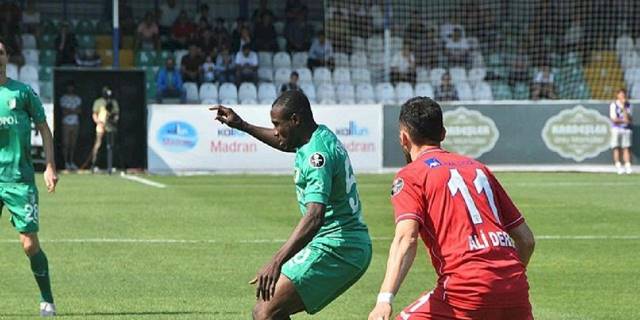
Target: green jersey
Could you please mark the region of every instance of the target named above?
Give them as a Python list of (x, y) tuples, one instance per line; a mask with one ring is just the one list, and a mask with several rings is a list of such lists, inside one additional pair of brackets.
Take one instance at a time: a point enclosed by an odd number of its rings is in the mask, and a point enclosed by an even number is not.
[(298, 202), (303, 215), (306, 214), (306, 205), (311, 202), (321, 203), (326, 205), (325, 219), (324, 224), (318, 232), (314, 240), (345, 240), (351, 243), (370, 243), (367, 227), (362, 218), (362, 210), (354, 174), (347, 151), (333, 132), (323, 125), (319, 125), (312, 135), (308, 143), (297, 149), (295, 163), (295, 182)]
[(8, 78), (6, 83), (0, 86), (0, 183), (34, 183), (34, 171), (31, 156), (31, 138), (32, 122), (37, 124), (45, 122), (46, 118), (42, 104), (38, 96), (28, 85)]

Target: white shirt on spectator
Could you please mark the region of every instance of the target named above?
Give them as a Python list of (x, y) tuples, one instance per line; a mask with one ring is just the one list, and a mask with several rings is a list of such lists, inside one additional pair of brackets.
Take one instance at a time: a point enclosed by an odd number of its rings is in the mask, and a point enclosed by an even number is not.
[(333, 49), (330, 41), (325, 39), (324, 46), (320, 42), (316, 37), (313, 41), (309, 51), (308, 57), (312, 59), (319, 60), (324, 60), (331, 57), (333, 54)]
[(236, 54), (234, 61), (236, 65), (241, 66), (248, 64), (251, 66), (257, 67), (258, 65), (258, 58), (256, 53), (252, 51), (250, 51), (249, 55), (245, 57), (242, 51), (241, 51)]
[(172, 8), (170, 8), (166, 3), (162, 5), (161, 4), (160, 9), (162, 12), (159, 24), (164, 27), (171, 27), (180, 13), (181, 9), (179, 8), (177, 4)]
[(406, 73), (411, 71), (411, 70), (415, 65), (415, 58), (412, 52), (408, 57), (407, 57), (402, 54), (402, 52), (397, 52), (393, 57), (390, 64), (390, 67), (395, 68), (397, 68), (398, 72), (402, 73)]
[(554, 82), (554, 78), (553, 73), (549, 73), (546, 77), (543, 71), (538, 71), (535, 76), (533, 82), (536, 83), (547, 84), (551, 84)]
[(445, 41), (449, 41), (453, 36), (455, 29), (460, 29), (462, 38), (464, 38), (465, 34), (464, 27), (459, 24), (455, 24), (447, 23), (440, 26), (440, 34), (441, 38)]
[(469, 42), (466, 38), (460, 38), (459, 41), (454, 41), (451, 39), (446, 40), (445, 48), (450, 51), (459, 52), (465, 52), (471, 49)]

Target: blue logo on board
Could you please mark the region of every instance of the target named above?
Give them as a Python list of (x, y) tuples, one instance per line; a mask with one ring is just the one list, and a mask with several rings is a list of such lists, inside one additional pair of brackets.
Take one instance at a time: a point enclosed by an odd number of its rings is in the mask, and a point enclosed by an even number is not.
[(339, 127), (335, 129), (335, 131), (336, 135), (341, 136), (365, 136), (369, 135), (369, 131), (368, 128), (358, 126), (357, 122), (353, 121), (349, 121), (348, 126), (349, 127)]
[(424, 163), (430, 168), (435, 168), (442, 165), (441, 164), (440, 161), (436, 158), (430, 158), (424, 161)]
[(193, 126), (186, 122), (178, 121), (173, 121), (165, 124), (157, 131), (157, 140), (160, 145), (164, 147), (165, 150), (172, 152), (183, 152), (194, 148), (198, 140), (198, 135), (196, 130)]

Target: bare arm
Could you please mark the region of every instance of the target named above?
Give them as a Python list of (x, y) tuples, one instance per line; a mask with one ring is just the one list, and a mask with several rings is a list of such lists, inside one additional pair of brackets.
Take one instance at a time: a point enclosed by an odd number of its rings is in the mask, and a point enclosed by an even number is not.
[(533, 233), (525, 222), (518, 226), (508, 231), (508, 232), (511, 237), (515, 242), (517, 251), (520, 258), (525, 267), (527, 266), (533, 253), (535, 245), (535, 241)]
[(54, 151), (53, 139), (51, 131), (46, 121), (35, 125), (42, 137), (46, 160), (46, 168), (44, 174), (44, 178), (46, 186), (49, 192), (54, 192), (58, 179), (56, 171)]

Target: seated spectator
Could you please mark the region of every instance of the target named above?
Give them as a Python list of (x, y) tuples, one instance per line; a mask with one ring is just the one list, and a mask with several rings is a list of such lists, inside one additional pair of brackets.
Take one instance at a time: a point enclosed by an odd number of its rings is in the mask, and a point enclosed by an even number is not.
[(172, 28), (171, 35), (173, 47), (176, 49), (183, 49), (187, 47), (187, 41), (191, 39), (196, 30), (196, 29), (192, 22), (188, 18), (186, 11), (182, 10)]
[(302, 89), (298, 86), (299, 74), (295, 71), (293, 71), (290, 76), (290, 79), (288, 83), (282, 85), (280, 89), (280, 93), (282, 93), (286, 91), (292, 91), (290, 90), (297, 91), (301, 91), (302, 93)]
[(236, 84), (239, 86), (243, 82), (250, 82), (257, 83), (258, 77), (257, 73), (258, 63), (258, 58), (256, 52), (251, 50), (250, 44), (245, 44), (242, 48), (242, 50), (236, 54), (235, 58), (236, 74)]
[(246, 45), (253, 45), (252, 40), (252, 38), (249, 27), (243, 25), (237, 30), (237, 37), (233, 37), (232, 51), (235, 52), (240, 52), (242, 48)]
[(191, 37), (191, 41), (195, 41), (200, 38), (203, 33), (207, 30), (208, 30), (212, 29), (208, 22), (205, 18), (201, 18), (199, 22), (198, 22), (194, 33), (192, 33)]
[(305, 51), (309, 50), (311, 42), (311, 37), (313, 34), (313, 28), (307, 22), (302, 15), (298, 15), (293, 21), (287, 24), (284, 31), (284, 35), (287, 41), (287, 50), (293, 52), (298, 52)]
[(433, 27), (426, 28), (426, 36), (418, 38), (415, 44), (416, 48), (416, 64), (420, 66), (424, 66), (431, 69), (437, 67), (439, 55), (441, 54), (443, 49), (442, 42)]
[(306, 5), (302, 4), (301, 0), (287, 0), (285, 7), (285, 11), (286, 21), (288, 23), (294, 20), (298, 17), (300, 17), (306, 21), (307, 18), (308, 9)]
[(462, 37), (462, 28), (457, 28), (453, 30), (453, 34), (450, 40), (446, 41), (445, 48), (445, 55), (448, 61), (449, 67), (455, 66), (459, 66), (467, 68), (470, 64), (470, 51), (471, 47), (466, 39)]
[(215, 38), (215, 42), (217, 43), (217, 51), (221, 51), (224, 46), (231, 47), (231, 36), (225, 26), (225, 22), (223, 18), (218, 18), (212, 31)]
[(445, 73), (442, 77), (440, 85), (436, 87), (435, 94), (435, 101), (454, 101), (459, 100), (458, 94), (456, 89), (454, 85), (453, 85), (451, 81), (451, 77), (449, 73)]
[(195, 15), (194, 22), (198, 24), (204, 19), (206, 22), (208, 24), (213, 22), (209, 14), (209, 7), (206, 3), (202, 3), (199, 8), (199, 12)]
[(159, 27), (161, 35), (166, 35), (170, 34), (172, 28), (175, 22), (181, 11), (177, 5), (175, 0), (167, 0), (166, 3), (161, 5), (159, 9), (160, 9), (159, 16)]
[(260, 20), (260, 23), (254, 25), (254, 38), (255, 36), (254, 49), (257, 51), (268, 51), (273, 52), (278, 51), (277, 35), (272, 21), (272, 17), (269, 13), (265, 13)]
[[(231, 50), (234, 52), (239, 52), (242, 47), (241, 38), (243, 37), (242, 33), (245, 28), (249, 30), (250, 30), (250, 27), (244, 18), (240, 17), (239, 16), (236, 20), (236, 24), (235, 28), (232, 32), (230, 37), (232, 46), (231, 45)], [(250, 39), (252, 35), (248, 34), (248, 39)]]
[(517, 54), (512, 58), (511, 65), (509, 77), (509, 83), (513, 86), (517, 82), (528, 82), (529, 78), (530, 59), (527, 53), (523, 48), (519, 48)]
[(185, 82), (194, 82), (198, 83), (200, 79), (200, 68), (203, 62), (203, 59), (201, 55), (198, 47), (192, 42), (189, 46), (189, 50), (188, 54), (184, 55), (181, 60), (181, 70), (182, 80)]
[(427, 29), (423, 22), (425, 19), (422, 18), (417, 10), (413, 10), (409, 17), (409, 21), (404, 31), (404, 39), (409, 40), (413, 43), (417, 43), (418, 40), (422, 39), (427, 32)]
[(216, 66), (211, 55), (205, 55), (205, 60), (203, 64), (201, 65), (200, 70), (201, 82), (215, 82), (216, 80)]
[(258, 25), (261, 24), (262, 16), (263, 18), (264, 14), (268, 14), (272, 17), (274, 17), (274, 13), (268, 8), (268, 0), (260, 0), (260, 3), (259, 8), (255, 9), (252, 15), (252, 20), (254, 25)]
[(77, 66), (84, 67), (97, 67), (101, 66), (101, 58), (95, 49), (86, 49), (84, 50), (78, 50), (75, 58)]
[(157, 50), (160, 48), (159, 35), (159, 29), (157, 25), (154, 20), (152, 12), (148, 11), (145, 15), (144, 19), (139, 25), (137, 29), (136, 36), (136, 48), (139, 50)]
[(537, 100), (542, 98), (551, 99), (558, 99), (555, 93), (554, 84), (554, 76), (551, 72), (549, 66), (543, 66), (541, 70), (534, 76), (532, 88), (532, 99)]
[(218, 49), (218, 44), (216, 35), (209, 29), (205, 29), (199, 36), (195, 41), (200, 49), (203, 55), (210, 55), (215, 57), (217, 53)]
[(156, 82), (157, 88), (157, 102), (162, 103), (164, 97), (170, 97), (179, 98), (182, 104), (186, 102), (186, 92), (183, 86), (183, 82), (179, 70), (175, 66), (174, 58), (167, 58), (165, 66), (158, 71)]
[(77, 46), (77, 40), (74, 34), (69, 31), (69, 26), (67, 22), (63, 22), (60, 28), (60, 32), (57, 37), (55, 41), (56, 55), (56, 66), (71, 65), (75, 65), (75, 53)]
[(233, 58), (229, 50), (229, 47), (225, 45), (222, 49), (218, 55), (216, 59), (216, 68), (215, 66), (216, 80), (220, 83), (235, 82), (235, 63)]
[(313, 42), (309, 51), (308, 56), (308, 68), (312, 69), (316, 67), (327, 66), (325, 67), (333, 68), (334, 63), (333, 58), (333, 48), (331, 42), (327, 40), (323, 31), (319, 31), (317, 38)]
[(35, 1), (31, 0), (27, 0), (26, 3), (25, 8), (22, 13), (22, 24), (23, 30), (27, 32), (35, 35), (39, 35), (39, 25), (41, 21), (40, 18), (40, 13), (36, 10), (35, 5)]
[(405, 43), (402, 50), (394, 55), (390, 63), (391, 73), (391, 78), (393, 82), (415, 82), (416, 72), (415, 58), (414, 54), (410, 51), (411, 44)]

